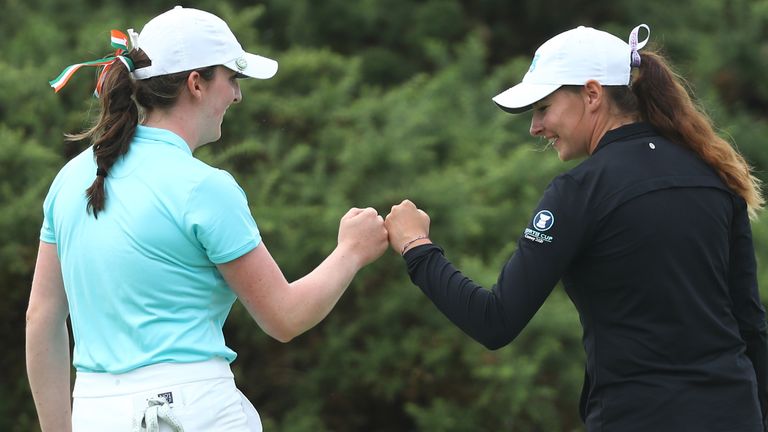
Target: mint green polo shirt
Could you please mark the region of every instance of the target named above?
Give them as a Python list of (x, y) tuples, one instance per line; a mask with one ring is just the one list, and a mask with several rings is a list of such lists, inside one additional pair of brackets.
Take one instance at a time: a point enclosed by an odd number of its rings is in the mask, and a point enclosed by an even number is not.
[(91, 147), (87, 149), (64, 166), (55, 179), (44, 202), (44, 219), (40, 237), (43, 242), (56, 244), (69, 306), (75, 344), (73, 362), (78, 371), (121, 373), (143, 366), (163, 362), (195, 362), (221, 356), (231, 362), (237, 354), (225, 345), (222, 327), (236, 297), (215, 266), (238, 258), (258, 246), (261, 238), (243, 191), (229, 173), (212, 167), (195, 158), (184, 140), (168, 130), (139, 126), (127, 154), (112, 167), (106, 180), (106, 208), (95, 218), (87, 213), (85, 191), (95, 179), (96, 168)]

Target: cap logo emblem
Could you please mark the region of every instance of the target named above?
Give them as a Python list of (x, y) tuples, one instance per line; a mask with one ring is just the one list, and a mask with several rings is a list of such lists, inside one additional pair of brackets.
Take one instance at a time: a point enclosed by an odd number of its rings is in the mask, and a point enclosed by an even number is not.
[(241, 57), (237, 59), (236, 58), (235, 64), (237, 68), (241, 71), (245, 70), (247, 68), (248, 64), (245, 58)]

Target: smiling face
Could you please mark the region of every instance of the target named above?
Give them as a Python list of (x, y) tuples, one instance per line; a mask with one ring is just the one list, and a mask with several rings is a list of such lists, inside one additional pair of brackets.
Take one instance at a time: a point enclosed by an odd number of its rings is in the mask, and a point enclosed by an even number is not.
[(217, 141), (221, 136), (221, 126), (227, 109), (231, 104), (240, 102), (242, 99), (242, 95), (237, 77), (237, 73), (225, 67), (220, 66), (216, 68), (214, 78), (206, 84), (206, 98), (208, 99), (201, 119), (206, 125), (204, 129), (204, 136), (201, 140), (202, 144)]
[(531, 135), (542, 137), (548, 140), (557, 151), (560, 159), (566, 161), (590, 155), (591, 149), (591, 113), (587, 108), (585, 98), (581, 90), (576, 90), (569, 88), (562, 87), (550, 95), (534, 104), (530, 130)]

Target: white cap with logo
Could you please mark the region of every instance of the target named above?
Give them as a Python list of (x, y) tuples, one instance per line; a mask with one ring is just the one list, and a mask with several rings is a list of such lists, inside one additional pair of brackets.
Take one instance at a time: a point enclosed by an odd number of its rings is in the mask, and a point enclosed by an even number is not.
[(631, 32), (629, 44), (606, 32), (583, 26), (558, 34), (547, 41), (537, 49), (529, 69), (520, 83), (494, 97), (493, 101), (502, 109), (511, 113), (521, 113), (530, 109), (532, 105), (552, 93), (563, 85), (582, 85), (592, 79), (605, 86), (626, 85), (630, 83), (631, 67), (635, 61), (639, 66), (639, 57), (636, 52), (648, 42), (648, 37), (640, 43), (637, 42), (637, 34), (640, 28), (645, 28), (650, 36), (650, 28), (642, 23)]
[(278, 64), (275, 60), (245, 52), (228, 26), (222, 19), (210, 13), (196, 9), (177, 7), (157, 16), (148, 22), (138, 35), (131, 29), (129, 33), (133, 47), (142, 49), (152, 61), (150, 66), (137, 69), (132, 72), (134, 78), (138, 80), (211, 66), (221, 65), (248, 77), (264, 79), (271, 78), (277, 72)]

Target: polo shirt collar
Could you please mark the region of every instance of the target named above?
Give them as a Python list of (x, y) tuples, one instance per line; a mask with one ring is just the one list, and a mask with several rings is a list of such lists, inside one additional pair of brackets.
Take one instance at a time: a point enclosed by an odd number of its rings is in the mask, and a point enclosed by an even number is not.
[(192, 151), (187, 143), (180, 136), (169, 130), (160, 128), (156, 128), (142, 125), (137, 125), (136, 131), (134, 136), (135, 138), (150, 141), (156, 141), (169, 144), (186, 152), (187, 154), (192, 155)]

